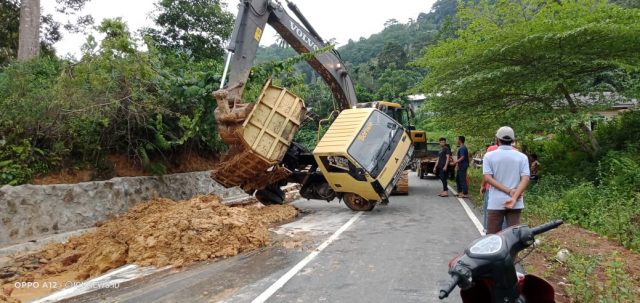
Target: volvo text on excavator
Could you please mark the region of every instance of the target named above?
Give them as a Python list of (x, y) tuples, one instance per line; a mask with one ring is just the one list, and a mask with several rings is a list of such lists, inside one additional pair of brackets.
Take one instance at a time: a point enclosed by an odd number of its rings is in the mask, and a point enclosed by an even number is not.
[[(229, 72), (229, 82), (224, 86), (225, 75), (220, 90), (213, 93), (218, 105), (215, 114), (221, 137), (230, 148), (221, 163), (212, 173), (212, 178), (227, 187), (238, 186), (264, 203), (282, 203), (285, 195), (279, 187), (290, 182), (301, 184), (300, 195), (305, 198), (331, 201), (336, 198), (344, 200), (348, 207), (357, 211), (370, 211), (378, 203), (388, 203), (389, 196), (405, 173), (405, 169), (412, 159), (413, 147), (412, 140), (424, 138), (424, 132), (417, 131), (407, 123), (403, 125), (400, 118), (405, 109), (390, 102), (358, 103), (350, 76), (338, 52), (334, 49), (324, 52), (317, 52), (328, 45), (319, 35), (293, 3), (287, 1), (288, 6), (298, 19), (293, 19), (279, 2), (270, 0), (240, 0), (238, 15), (228, 47), (229, 55), (224, 73)], [(306, 60), (327, 84), (341, 110), (312, 152), (292, 140), (306, 116), (306, 109), (302, 100), (287, 90), (273, 85), (268, 81), (256, 103), (244, 103), (242, 96), (266, 24), (273, 27), (288, 44), (299, 53), (313, 53)]]

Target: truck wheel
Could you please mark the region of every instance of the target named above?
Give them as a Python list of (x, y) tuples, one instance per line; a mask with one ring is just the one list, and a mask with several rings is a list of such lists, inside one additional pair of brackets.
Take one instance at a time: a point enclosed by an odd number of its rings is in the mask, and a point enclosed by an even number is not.
[(255, 194), (256, 199), (257, 199), (262, 203), (266, 205), (275, 204), (284, 204), (285, 198), (285, 193), (281, 190), (279, 186), (275, 185), (270, 185), (265, 188), (261, 190), (257, 190)]
[(348, 193), (344, 195), (344, 199), (345, 203), (351, 210), (356, 211), (370, 211), (374, 208), (376, 203), (371, 201), (369, 201), (355, 194), (351, 193)]

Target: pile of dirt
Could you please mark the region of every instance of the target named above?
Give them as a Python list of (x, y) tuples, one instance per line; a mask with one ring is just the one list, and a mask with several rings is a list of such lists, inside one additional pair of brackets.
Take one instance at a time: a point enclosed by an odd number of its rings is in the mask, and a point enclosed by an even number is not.
[(20, 301), (16, 299), (10, 297), (2, 294), (0, 294), (0, 302), (13, 303), (20, 303)]
[(17, 281), (32, 282), (48, 277), (73, 274), (73, 280), (84, 280), (129, 263), (158, 266), (170, 265), (179, 266), (192, 262), (214, 258), (234, 256), (238, 253), (267, 245), (271, 239), (267, 228), (273, 224), (289, 220), (297, 216), (297, 209), (289, 205), (273, 205), (261, 207), (232, 207), (222, 204), (216, 196), (197, 196), (189, 201), (176, 202), (166, 199), (159, 198), (137, 205), (124, 214), (99, 224), (96, 230), (70, 239), (65, 243), (50, 244), (37, 253), (19, 257), (11, 264), (0, 269), (1, 276), (0, 285)]

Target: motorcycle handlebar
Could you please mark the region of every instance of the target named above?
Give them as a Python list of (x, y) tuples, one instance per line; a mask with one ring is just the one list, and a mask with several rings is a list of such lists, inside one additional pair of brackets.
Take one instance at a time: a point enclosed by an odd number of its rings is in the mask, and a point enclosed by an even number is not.
[(563, 224), (563, 220), (558, 220), (550, 222), (549, 222), (545, 224), (541, 225), (531, 228), (531, 232), (533, 235), (537, 235), (548, 231), (554, 229)]
[(445, 287), (441, 289), (439, 295), (439, 299), (441, 300), (447, 297), (453, 290), (457, 285), (459, 281), (459, 276), (454, 274), (449, 284)]

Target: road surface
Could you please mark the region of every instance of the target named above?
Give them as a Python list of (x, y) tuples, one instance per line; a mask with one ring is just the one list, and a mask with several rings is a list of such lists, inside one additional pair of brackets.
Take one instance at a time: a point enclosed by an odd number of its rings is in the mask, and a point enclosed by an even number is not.
[[(394, 196), (388, 206), (378, 206), (371, 212), (357, 214), (351, 211), (343, 204), (320, 201), (298, 201), (293, 203), (304, 212), (300, 219), (273, 229), (276, 239), (272, 246), (216, 262), (204, 262), (177, 269), (168, 270), (113, 289), (102, 289), (64, 302), (250, 302), (256, 299), (268, 302), (440, 302), (437, 298), (438, 290), (447, 280), (447, 262), (480, 234), (456, 197), (442, 198), (437, 196), (441, 185), (439, 180), (421, 180), (410, 174), (410, 196)], [(461, 302), (456, 293), (442, 302)]]

